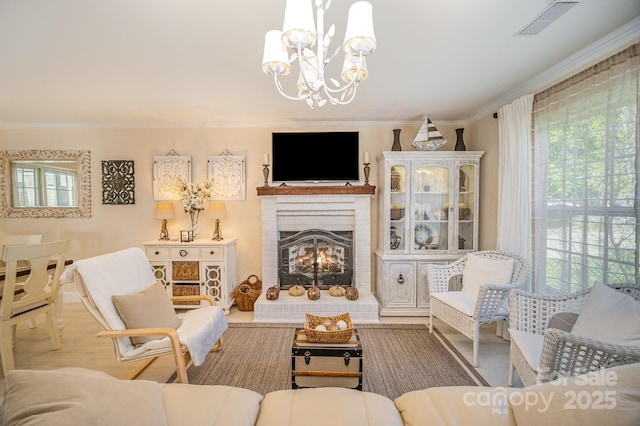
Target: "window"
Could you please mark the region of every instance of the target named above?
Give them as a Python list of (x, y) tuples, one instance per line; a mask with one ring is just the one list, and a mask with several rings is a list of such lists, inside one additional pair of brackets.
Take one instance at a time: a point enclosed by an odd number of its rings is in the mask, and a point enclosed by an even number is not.
[(78, 206), (77, 193), (77, 171), (68, 167), (75, 167), (75, 161), (69, 162), (61, 161), (51, 164), (41, 162), (26, 161), (22, 162), (14, 161), (12, 165), (13, 191), (13, 205), (24, 207), (67, 207)]
[(624, 51), (535, 96), (533, 109), (534, 145), (534, 289), (544, 293), (568, 293), (592, 286), (594, 282), (615, 283), (639, 283), (640, 212), (639, 197), (639, 172), (638, 99), (640, 45), (634, 45)]

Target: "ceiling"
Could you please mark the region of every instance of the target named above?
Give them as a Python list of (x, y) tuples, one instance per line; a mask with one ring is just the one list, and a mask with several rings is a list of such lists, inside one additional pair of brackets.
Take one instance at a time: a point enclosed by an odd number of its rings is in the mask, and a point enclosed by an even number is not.
[[(435, 122), (465, 121), (493, 111), (528, 91), (538, 89), (564, 70), (557, 65), (570, 63), (576, 52), (599, 48), (607, 49), (629, 37), (640, 37), (640, 0), (583, 0), (537, 36), (513, 36), (542, 11), (552, 0), (372, 0), (377, 49), (366, 59), (370, 77), (360, 86), (354, 102), (345, 106), (329, 105), (312, 111), (304, 102), (285, 100), (275, 89), (272, 78), (261, 71), (264, 34), (269, 30), (281, 28), (286, 0), (0, 0), (0, 126), (84, 125), (89, 126), (230, 126), (352, 122), (370, 123), (419, 121), (425, 113)], [(350, 0), (334, 0), (325, 17), (325, 29), (335, 23), (336, 33), (331, 49), (342, 44)], [(327, 69), (331, 76), (337, 75), (341, 62)], [(283, 80), (294, 84), (294, 72)]]

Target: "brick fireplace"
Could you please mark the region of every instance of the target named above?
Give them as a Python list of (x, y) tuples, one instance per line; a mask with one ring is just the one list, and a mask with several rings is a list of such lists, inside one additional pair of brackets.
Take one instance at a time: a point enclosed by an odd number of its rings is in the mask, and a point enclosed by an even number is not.
[[(302, 323), (306, 312), (318, 315), (334, 315), (349, 312), (353, 321), (357, 323), (378, 323), (378, 303), (372, 292), (371, 197), (375, 190), (373, 186), (320, 186), (318, 187), (263, 187), (258, 189), (262, 205), (262, 273), (263, 291), (254, 306), (254, 322), (285, 322)], [(308, 299), (306, 294), (298, 297), (289, 296), (286, 289), (281, 290), (277, 301), (266, 300), (266, 288), (279, 284), (279, 266), (278, 243), (282, 235), (319, 229), (352, 235), (352, 283), (357, 287), (360, 297), (355, 301), (329, 295), (327, 290), (322, 290), (320, 299), (313, 301)]]

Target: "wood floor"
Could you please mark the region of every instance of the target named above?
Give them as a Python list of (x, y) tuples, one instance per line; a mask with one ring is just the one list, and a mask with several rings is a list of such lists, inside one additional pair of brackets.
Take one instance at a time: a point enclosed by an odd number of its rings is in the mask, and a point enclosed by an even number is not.
[[(124, 378), (136, 367), (137, 363), (116, 361), (111, 339), (98, 338), (94, 336), (102, 328), (87, 312), (80, 302), (65, 302), (63, 309), (64, 328), (62, 334), (62, 347), (57, 351), (51, 350), (50, 342), (43, 317), (37, 319), (35, 328), (29, 328), (26, 322), (19, 324), (17, 332), (17, 341), (14, 351), (16, 369), (51, 369), (67, 367), (80, 367), (103, 371), (117, 378)], [(478, 372), (493, 386), (506, 386), (507, 380), (509, 343), (495, 335), (495, 326), (489, 325), (482, 327)], [(156, 360), (138, 378), (161, 382), (165, 382), (175, 370), (171, 356), (165, 356)], [(442, 323), (436, 322), (438, 328), (467, 359), (471, 359), (471, 341)], [(382, 323), (428, 323), (428, 317), (381, 317)], [(252, 312), (240, 312), (235, 306), (227, 318), (229, 322), (252, 322)]]

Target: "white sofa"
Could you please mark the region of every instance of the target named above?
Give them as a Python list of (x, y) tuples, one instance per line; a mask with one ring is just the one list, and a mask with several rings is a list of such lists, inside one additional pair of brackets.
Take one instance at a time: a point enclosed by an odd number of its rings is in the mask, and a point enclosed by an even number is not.
[(144, 380), (127, 381), (115, 379), (102, 372), (75, 368), (45, 371), (15, 370), (8, 373), (4, 380), (4, 390), (0, 407), (0, 425), (45, 425), (50, 426), (76, 424), (107, 425), (134, 425), (287, 426), (411, 426), (456, 424), (493, 425), (523, 425), (556, 424), (581, 426), (611, 424), (620, 425), (640, 425), (640, 364), (630, 364), (567, 379), (563, 382), (551, 382), (520, 389), (464, 386), (432, 388), (406, 393), (393, 401), (381, 395), (344, 388), (322, 388), (275, 391), (263, 396), (250, 390), (226, 386), (181, 384), (161, 384)]

